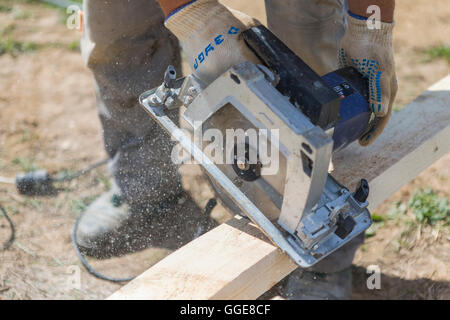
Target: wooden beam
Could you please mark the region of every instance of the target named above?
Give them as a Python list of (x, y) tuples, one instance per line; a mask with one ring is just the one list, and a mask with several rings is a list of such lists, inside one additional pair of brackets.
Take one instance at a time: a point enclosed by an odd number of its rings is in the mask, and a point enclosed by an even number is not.
[[(285, 276), (287, 267), (290, 271), (295, 269), (295, 265), (270, 243), (265, 241), (257, 228), (249, 224), (246, 219), (234, 219), (207, 233), (164, 259), (113, 295), (110, 299), (189, 299), (253, 299), (272, 286)], [(264, 275), (264, 281), (260, 281), (260, 275)]]
[(450, 75), (449, 75), (431, 87), (401, 111), (393, 113), (392, 119), (385, 131), (375, 143), (370, 148), (364, 148), (354, 145), (337, 154), (334, 158), (335, 170), (333, 174), (340, 182), (350, 188), (355, 188), (362, 177), (370, 181), (371, 192), (369, 197), (370, 209), (375, 208), (394, 193), (450, 151)]
[[(114, 294), (108, 299), (256, 299), (294, 270), (296, 266), (274, 246), (264, 240), (259, 231), (244, 219), (234, 219), (211, 231), (170, 255)], [(370, 148), (362, 148), (355, 144), (335, 156), (334, 162), (335, 170), (333, 174), (339, 181), (350, 187), (355, 187), (362, 178), (366, 178), (371, 186), (370, 205), (373, 209), (450, 150), (450, 74), (428, 90), (404, 109), (394, 114), (388, 127), (381, 137)]]

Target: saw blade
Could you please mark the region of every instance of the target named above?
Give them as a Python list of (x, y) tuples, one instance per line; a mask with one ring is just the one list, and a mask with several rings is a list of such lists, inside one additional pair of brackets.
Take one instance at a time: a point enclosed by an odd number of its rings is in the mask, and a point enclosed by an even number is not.
[[(232, 165), (224, 160), (224, 164), (217, 164), (218, 168), (267, 216), (271, 221), (275, 221), (279, 218), (282, 203), (286, 174), (286, 161), (284, 157), (280, 156), (279, 163), (279, 169), (275, 175), (266, 175), (262, 174), (258, 179), (251, 181), (247, 181), (238, 175)], [(213, 128), (219, 130), (222, 134), (224, 140), (222, 145), (226, 147), (227, 130), (235, 130), (242, 129), (245, 133), (249, 130), (254, 130), (258, 131), (239, 111), (229, 104), (214, 114), (208, 121), (203, 124), (203, 131)], [(216, 195), (228, 210), (235, 214), (244, 215), (239, 208), (213, 180), (208, 179)], [(258, 153), (258, 148), (259, 144), (246, 139), (246, 142), (253, 151)], [(228, 150), (224, 150), (224, 158), (230, 155), (225, 154)], [(203, 147), (207, 146), (208, 142), (203, 142)], [(268, 142), (268, 150), (271, 148), (270, 142)]]

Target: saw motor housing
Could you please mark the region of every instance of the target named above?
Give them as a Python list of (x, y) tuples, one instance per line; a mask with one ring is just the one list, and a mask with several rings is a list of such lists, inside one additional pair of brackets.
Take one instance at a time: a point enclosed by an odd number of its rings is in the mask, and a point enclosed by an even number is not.
[[(247, 44), (264, 64), (258, 65), (248, 62), (232, 67), (207, 87), (193, 75), (177, 80), (174, 68), (169, 66), (162, 85), (143, 94), (139, 100), (149, 114), (198, 160), (204, 157), (202, 143), (197, 143), (176, 127), (167, 116), (165, 111), (183, 106), (187, 108), (182, 115), (193, 131), (206, 128), (229, 129), (259, 129), (266, 133), (270, 149), (276, 145), (279, 162), (277, 171), (268, 173), (263, 163), (249, 163), (246, 152), (243, 159), (233, 155), (235, 162), (231, 164), (214, 164), (210, 159), (202, 163), (218, 195), (232, 212), (249, 217), (281, 250), (285, 252), (300, 266), (306, 268), (312, 266), (366, 230), (372, 223), (367, 200), (369, 190), (366, 182), (362, 181), (360, 188), (353, 194), (328, 173), (333, 151), (343, 148), (357, 139), (371, 128), (373, 117), (367, 102), (367, 82), (354, 68), (345, 68), (322, 77), (318, 75), (267, 29), (261, 26), (244, 31), (243, 36)], [(245, 144), (245, 148), (258, 150), (258, 146)], [(276, 137), (271, 134), (275, 129), (279, 133)]]

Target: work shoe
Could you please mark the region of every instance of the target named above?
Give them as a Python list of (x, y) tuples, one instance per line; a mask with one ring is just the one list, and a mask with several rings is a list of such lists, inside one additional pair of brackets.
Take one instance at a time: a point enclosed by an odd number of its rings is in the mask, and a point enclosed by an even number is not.
[(202, 211), (188, 195), (183, 193), (169, 200), (137, 210), (131, 210), (129, 205), (121, 198), (117, 187), (102, 195), (90, 205), (79, 219), (76, 232), (77, 242), (81, 252), (89, 256), (101, 259), (119, 256), (152, 247), (160, 247), (175, 250), (214, 227), (216, 223), (208, 216), (204, 215)]
[(352, 291), (352, 280), (351, 267), (339, 272), (326, 274), (302, 270), (303, 269), (298, 269), (280, 283), (267, 294), (262, 297), (262, 299), (269, 299), (275, 296), (280, 296), (285, 299), (292, 300), (347, 300), (351, 299)]

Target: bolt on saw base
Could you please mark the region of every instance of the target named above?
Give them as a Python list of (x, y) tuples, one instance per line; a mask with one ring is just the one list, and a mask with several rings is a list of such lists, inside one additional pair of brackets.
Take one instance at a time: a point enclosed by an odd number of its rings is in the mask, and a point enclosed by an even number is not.
[[(267, 237), (301, 267), (311, 267), (369, 228), (372, 222), (368, 206), (369, 185), (363, 179), (358, 190), (352, 193), (332, 177), (328, 172), (333, 152), (344, 148), (368, 132), (377, 121), (368, 104), (368, 82), (353, 68), (344, 68), (321, 77), (265, 27), (258, 26), (241, 33), (247, 44), (262, 62), (261, 66), (246, 62), (231, 68), (206, 87), (194, 74), (178, 80), (174, 67), (168, 66), (162, 86), (141, 94), (140, 102), (147, 112), (201, 165), (208, 176), (217, 195), (231, 212), (245, 216), (258, 226)], [(247, 139), (231, 140), (235, 145), (226, 156), (232, 161), (216, 163), (204, 153), (204, 144), (193, 139), (176, 125), (167, 115), (167, 111), (175, 109), (186, 106), (186, 110), (182, 115), (193, 131), (200, 129), (213, 129), (223, 132), (230, 129), (255, 129), (265, 133), (269, 150), (277, 152), (278, 170), (268, 173), (263, 162), (259, 160), (259, 144), (252, 143)], [(256, 152), (256, 161), (251, 161), (250, 151)], [(274, 130), (279, 134), (273, 135)]]

